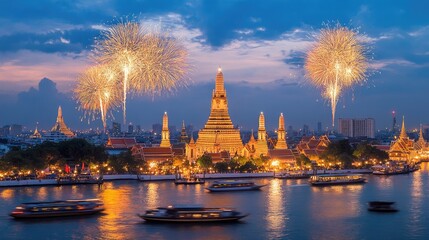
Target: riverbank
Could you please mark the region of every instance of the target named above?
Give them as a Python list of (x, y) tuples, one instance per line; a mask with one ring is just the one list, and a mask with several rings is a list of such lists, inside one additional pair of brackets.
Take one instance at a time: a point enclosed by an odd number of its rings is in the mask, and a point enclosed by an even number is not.
[[(177, 177), (174, 175), (147, 175), (125, 174), (116, 174), (114, 175), (103, 175), (104, 182), (105, 181), (136, 180), (145, 181), (172, 181)], [(226, 179), (249, 178), (269, 178), (273, 177), (277, 173), (273, 172), (265, 172), (261, 173), (219, 173), (205, 174), (205, 176), (202, 174), (197, 174), (198, 177), (208, 179)], [(38, 186), (58, 186), (57, 179), (37, 179), (35, 180), (20, 180), (0, 181), (0, 187), (15, 187)], [(343, 170), (318, 170), (316, 174), (371, 174), (373, 170), (367, 169), (347, 169)]]

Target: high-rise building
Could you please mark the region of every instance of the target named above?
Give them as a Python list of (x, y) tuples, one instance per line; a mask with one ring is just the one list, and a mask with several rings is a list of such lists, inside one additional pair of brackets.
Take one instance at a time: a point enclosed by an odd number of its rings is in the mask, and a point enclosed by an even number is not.
[(393, 132), (394, 135), (397, 131), (397, 127), (396, 116), (396, 112), (394, 111), (392, 111), (392, 127), (391, 131)]
[(142, 132), (141, 127), (140, 125), (136, 125), (136, 130), (137, 134), (140, 134)]
[(305, 124), (304, 123), (302, 134), (304, 136), (308, 136), (309, 134), (309, 126)]
[(134, 127), (131, 122), (128, 126), (128, 133), (131, 134), (134, 132)]
[(9, 136), (14, 137), (15, 137), (21, 134), (22, 133), (22, 129), (23, 129), (22, 125), (15, 124), (11, 124), (13, 125), (10, 125), (9, 130)]
[(117, 122), (112, 122), (112, 134), (117, 136), (121, 135), (121, 124)]
[(338, 126), (339, 133), (347, 137), (361, 137), (374, 138), (375, 136), (375, 121), (373, 118), (357, 119), (346, 119), (340, 118), (339, 121), (339, 128)]
[(160, 135), (162, 131), (162, 124), (156, 123), (152, 125), (152, 133), (158, 135)]

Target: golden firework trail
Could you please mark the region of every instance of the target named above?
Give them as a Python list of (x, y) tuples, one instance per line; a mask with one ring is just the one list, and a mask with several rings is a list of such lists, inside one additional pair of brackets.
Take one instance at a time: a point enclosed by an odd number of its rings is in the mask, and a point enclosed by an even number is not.
[(334, 126), (336, 106), (340, 95), (343, 90), (365, 80), (368, 66), (367, 60), (365, 56), (365, 48), (358, 40), (358, 34), (357, 32), (341, 26), (337, 24), (334, 28), (329, 28), (322, 29), (312, 49), (308, 52), (305, 64), (306, 75), (312, 82), (316, 86), (322, 88), (322, 95), (330, 100), (332, 116), (332, 126)]
[(128, 22), (122, 22), (112, 26), (102, 33), (101, 40), (96, 43), (95, 50), (96, 60), (101, 63), (111, 65), (121, 72), (122, 78), (122, 84), (123, 98), (122, 102), (123, 106), (123, 116), (124, 126), (126, 123), (126, 110), (127, 94), (130, 90), (130, 82), (135, 81), (138, 77), (138, 71), (140, 62), (138, 58), (141, 46), (143, 45), (143, 39), (144, 35), (138, 23), (126, 21)]
[(120, 104), (120, 95), (117, 90), (116, 75), (112, 68), (106, 65), (98, 65), (89, 68), (79, 76), (77, 85), (74, 91), (75, 97), (80, 106), (81, 109), (85, 111), (85, 115), (90, 115), (94, 121), (99, 111), (100, 113), (102, 122), (105, 131), (107, 126), (106, 123), (107, 114), (114, 108)]

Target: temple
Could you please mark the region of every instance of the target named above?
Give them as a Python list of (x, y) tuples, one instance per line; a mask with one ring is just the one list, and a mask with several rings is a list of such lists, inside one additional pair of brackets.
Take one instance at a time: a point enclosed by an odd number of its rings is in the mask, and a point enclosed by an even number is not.
[(224, 85), (224, 76), (220, 67), (216, 76), (215, 84), (215, 88), (212, 93), (211, 110), (209, 118), (203, 129), (200, 130), (198, 134), (198, 138), (194, 145), (188, 144), (186, 147), (186, 153), (189, 160), (194, 160), (205, 153), (219, 153), (223, 151), (228, 151), (231, 155), (240, 154), (243, 147), (243, 145), (239, 130), (234, 127), (230, 118), (228, 110), (228, 104), (226, 92)]
[(267, 156), (268, 152), (268, 147), (266, 135), (267, 137), (267, 135), (265, 127), (265, 118), (263, 112), (261, 112), (259, 118), (258, 138), (256, 143), (255, 150), (255, 157)]
[(389, 152), (389, 158), (390, 160), (399, 161), (411, 161), (413, 158), (413, 156), (416, 151), (414, 151), (414, 141), (408, 137), (405, 127), (405, 121), (403, 116), (403, 118), (402, 125), (400, 134), (397, 140), (393, 142), (392, 143)]
[(284, 118), (283, 113), (281, 113), (279, 119), (279, 126), (277, 132), (277, 142), (275, 146), (275, 149), (287, 149), (288, 147), (287, 148), (286, 138)]
[(66, 125), (63, 118), (61, 105), (60, 107), (59, 105), (58, 112), (58, 113), (55, 125), (51, 128), (51, 130), (48, 134), (44, 135), (44, 140), (46, 141), (50, 141), (57, 142), (67, 140), (75, 137), (75, 135)]
[(166, 111), (163, 116), (163, 122), (162, 131), (161, 135), (162, 137), (160, 145), (160, 147), (171, 147), (170, 140), (170, 135), (168, 125), (168, 116)]

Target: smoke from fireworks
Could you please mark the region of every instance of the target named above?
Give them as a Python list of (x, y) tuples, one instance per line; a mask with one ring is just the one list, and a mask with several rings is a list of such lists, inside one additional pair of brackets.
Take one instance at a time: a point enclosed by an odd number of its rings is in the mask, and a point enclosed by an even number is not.
[(357, 83), (364, 81), (367, 78), (365, 73), (368, 66), (367, 60), (365, 56), (365, 48), (359, 43), (357, 32), (338, 25), (335, 27), (322, 29), (313, 48), (308, 52), (305, 65), (307, 76), (315, 86), (320, 87), (323, 91), (322, 95), (330, 100), (332, 115), (332, 127), (334, 125), (336, 106), (340, 95), (343, 90)]
[(76, 100), (77, 100), (85, 114), (91, 115), (94, 120), (99, 111), (100, 113), (104, 128), (106, 131), (106, 119), (109, 111), (120, 104), (120, 95), (117, 89), (117, 85), (115, 80), (116, 74), (109, 66), (103, 65), (98, 65), (89, 68), (78, 77), (78, 83), (74, 91)]

